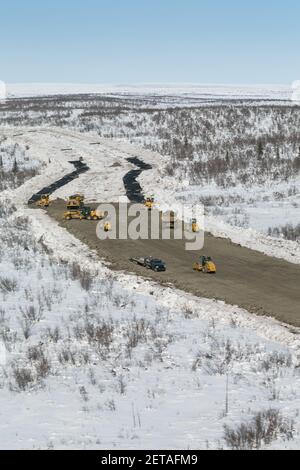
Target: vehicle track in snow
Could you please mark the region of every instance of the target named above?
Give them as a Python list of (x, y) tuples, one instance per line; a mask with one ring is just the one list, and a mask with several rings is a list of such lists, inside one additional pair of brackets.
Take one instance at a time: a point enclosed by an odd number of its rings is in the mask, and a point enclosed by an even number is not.
[(137, 179), (143, 171), (151, 170), (152, 166), (144, 162), (140, 159), (136, 157), (126, 158), (128, 162), (133, 164), (140, 169), (135, 169), (131, 170), (123, 177), (123, 181), (126, 191), (126, 195), (130, 202), (137, 203), (141, 203), (145, 200), (142, 191), (142, 189)]
[(34, 203), (38, 201), (43, 194), (52, 194), (58, 189), (68, 184), (72, 181), (77, 178), (83, 173), (87, 172), (89, 169), (88, 165), (82, 161), (78, 160), (68, 162), (75, 166), (75, 171), (74, 171), (63, 176), (63, 177), (38, 191), (38, 192), (32, 195), (28, 202), (29, 205)]

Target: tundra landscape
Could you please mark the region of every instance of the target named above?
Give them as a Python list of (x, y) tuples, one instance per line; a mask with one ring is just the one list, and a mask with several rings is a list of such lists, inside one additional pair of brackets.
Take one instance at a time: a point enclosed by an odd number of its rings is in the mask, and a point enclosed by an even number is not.
[[(287, 87), (244, 87), (177, 88), (173, 87), (94, 90), (88, 86), (75, 94), (74, 88), (7, 87), (7, 99), (0, 101), (0, 321), (1, 355), (0, 398), (2, 405), (0, 428), (2, 449), (154, 449), (299, 449), (300, 378), (299, 374), (300, 184), (300, 108)], [(100, 204), (110, 203), (117, 208), (120, 199), (130, 205), (138, 199), (142, 211), (175, 211), (178, 204), (204, 207), (203, 227), (204, 245), (200, 251), (185, 251), (183, 240), (111, 240), (109, 228), (106, 239), (99, 240), (96, 230), (103, 220), (90, 220)], [(85, 200), (70, 211), (70, 196), (80, 194)], [(202, 272), (193, 269), (193, 264), (204, 256), (213, 259), (199, 268)], [(166, 271), (158, 271), (150, 259), (165, 262)], [(192, 233), (192, 222), (189, 217), (182, 221)], [(214, 264), (216, 273), (209, 275), (210, 263)]]

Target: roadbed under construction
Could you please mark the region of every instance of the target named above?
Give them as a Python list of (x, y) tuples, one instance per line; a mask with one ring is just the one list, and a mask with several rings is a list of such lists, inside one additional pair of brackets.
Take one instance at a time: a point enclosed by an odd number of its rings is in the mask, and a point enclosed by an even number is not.
[[(204, 247), (201, 251), (185, 251), (185, 240), (129, 240), (99, 240), (96, 234), (96, 222), (74, 220), (68, 221), (62, 220), (66, 205), (66, 201), (58, 200), (53, 202), (47, 211), (50, 216), (57, 220), (59, 224), (92, 249), (96, 250), (100, 257), (110, 262), (112, 269), (129, 272), (133, 272), (141, 276), (153, 279), (165, 285), (169, 283), (180, 289), (198, 296), (222, 300), (233, 305), (237, 305), (257, 314), (272, 316), (281, 321), (294, 326), (300, 327), (300, 266), (233, 244), (229, 239), (217, 238), (206, 232)], [(165, 260), (167, 267), (167, 272), (153, 272), (131, 262), (129, 258), (148, 255)], [(203, 254), (211, 256), (217, 265), (217, 275), (212, 275), (199, 273), (192, 270), (192, 264)], [(92, 206), (97, 207), (98, 203)]]

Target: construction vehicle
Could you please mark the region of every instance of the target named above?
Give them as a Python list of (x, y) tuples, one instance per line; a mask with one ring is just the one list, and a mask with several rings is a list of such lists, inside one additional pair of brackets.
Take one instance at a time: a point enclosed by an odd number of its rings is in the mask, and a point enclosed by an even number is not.
[(112, 227), (110, 222), (108, 221), (104, 223), (103, 228), (105, 232), (108, 232), (112, 230)]
[(69, 210), (64, 213), (64, 218), (67, 220), (77, 219), (82, 220), (100, 220), (104, 218), (104, 214), (92, 209), (89, 207), (85, 206), (81, 208), (76, 210)]
[(75, 219), (84, 220), (86, 218), (83, 214), (81, 210), (69, 210), (64, 213), (64, 219), (66, 220), (70, 220)]
[(100, 212), (94, 209), (89, 208), (91, 207), (84, 206), (81, 210), (82, 213), (85, 219), (86, 218), (88, 220), (102, 220), (104, 217), (104, 213), (100, 213)]
[(207, 256), (201, 256), (199, 261), (193, 264), (193, 270), (209, 274), (215, 274), (217, 271), (215, 263), (213, 262), (211, 257)]
[(150, 255), (149, 257), (131, 258), (129, 260), (133, 262), (148, 269), (150, 269), (156, 272), (162, 272), (166, 271), (166, 265), (163, 261), (159, 259), (153, 258)]
[(49, 207), (50, 203), (50, 198), (49, 194), (42, 194), (40, 198), (36, 203), (37, 206), (40, 207)]
[(67, 203), (67, 209), (70, 210), (78, 210), (82, 208), (83, 208), (84, 198), (85, 197), (81, 194), (76, 194), (69, 197)]
[(197, 220), (198, 219), (194, 218), (192, 220), (192, 232), (194, 233), (198, 233), (200, 229), (199, 228), (199, 224), (198, 226)]
[(151, 197), (147, 197), (145, 200), (144, 205), (146, 209), (151, 210), (154, 208), (154, 198), (152, 195)]

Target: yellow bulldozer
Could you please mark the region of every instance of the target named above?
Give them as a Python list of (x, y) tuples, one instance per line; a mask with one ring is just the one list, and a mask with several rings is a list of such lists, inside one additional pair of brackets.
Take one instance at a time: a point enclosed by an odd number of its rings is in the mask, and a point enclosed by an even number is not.
[(42, 194), (40, 198), (36, 203), (37, 206), (40, 207), (49, 207), (50, 203), (50, 198), (49, 194)]
[(215, 263), (213, 262), (211, 257), (207, 256), (202, 256), (199, 261), (194, 263), (193, 266), (193, 270), (204, 273), (210, 274), (214, 274), (218, 271), (217, 270)]
[(84, 199), (84, 195), (80, 194), (74, 194), (68, 198), (67, 205), (67, 209), (70, 210), (78, 210), (83, 207)]

